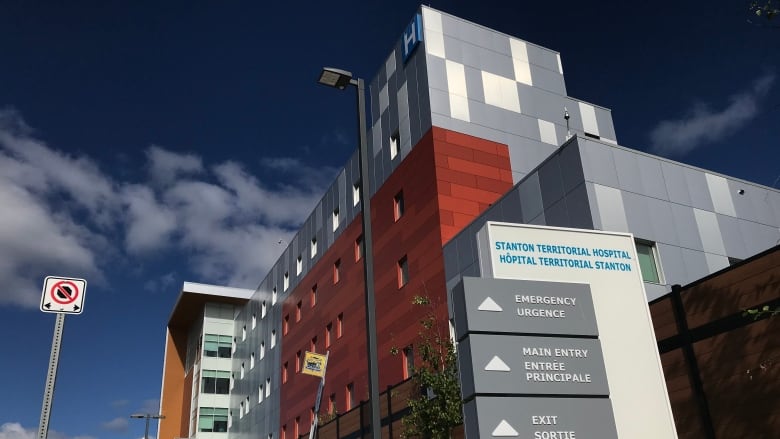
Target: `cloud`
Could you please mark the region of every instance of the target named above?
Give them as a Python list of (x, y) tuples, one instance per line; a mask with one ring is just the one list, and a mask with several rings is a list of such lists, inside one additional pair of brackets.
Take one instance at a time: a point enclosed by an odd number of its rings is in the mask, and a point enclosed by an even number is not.
[(106, 430), (119, 433), (123, 433), (127, 431), (129, 423), (127, 417), (117, 417), (101, 424), (101, 427)]
[(184, 154), (172, 152), (155, 145), (153, 145), (146, 150), (149, 174), (153, 181), (162, 184), (167, 184), (181, 176), (197, 174), (203, 171), (202, 159), (194, 154)]
[(663, 120), (650, 132), (651, 150), (657, 153), (667, 155), (683, 155), (697, 148), (734, 133), (742, 128), (757, 116), (760, 102), (768, 93), (772, 86), (775, 79), (775, 74), (767, 74), (755, 80), (750, 88), (730, 97), (728, 105), (719, 110), (712, 109), (709, 105), (701, 103), (693, 106), (682, 118), (675, 120)]
[(176, 273), (170, 272), (158, 277), (147, 280), (144, 284), (144, 289), (148, 291), (155, 292), (161, 292), (170, 291), (170, 289), (174, 284), (176, 280)]
[(110, 403), (111, 406), (115, 408), (119, 408), (126, 407), (129, 403), (130, 401), (126, 399), (118, 399), (120, 400), (115, 400)]
[[(136, 176), (136, 181), (108, 174), (91, 157), (63, 152), (34, 137), (32, 130), (14, 110), (0, 110), (0, 202), (4, 209), (0, 210), (0, 278), (4, 279), (5, 293), (0, 296), (0, 303), (32, 308), (38, 305), (42, 278), (49, 274), (83, 277), (100, 286), (116, 263), (143, 266), (148, 257), (166, 252), (199, 278), (191, 280), (251, 288), (256, 286), (283, 249), (277, 242), (290, 236), (311, 212), (336, 173), (336, 168), (327, 166), (314, 167), (294, 158), (275, 158), (262, 161), (263, 176), (256, 176), (239, 163), (227, 161), (207, 165), (196, 154), (172, 152), (154, 144), (145, 151), (146, 165), (122, 175)], [(171, 272), (146, 282), (143, 287), (153, 291), (168, 288), (181, 275)]]
[[(33, 439), (37, 438), (37, 428), (24, 428), (20, 423), (12, 422), (7, 422), (0, 425), (0, 439)], [(92, 437), (84, 435), (74, 436), (69, 436), (51, 429), (48, 432), (48, 439), (96, 439)]]

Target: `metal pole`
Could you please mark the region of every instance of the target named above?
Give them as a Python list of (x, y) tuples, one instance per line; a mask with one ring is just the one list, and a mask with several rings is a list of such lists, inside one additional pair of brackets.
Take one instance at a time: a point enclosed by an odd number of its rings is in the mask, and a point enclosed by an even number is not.
[(369, 391), (371, 418), (371, 438), (376, 439), (381, 439), (381, 425), (379, 391), (378, 356), (377, 348), (376, 319), (374, 285), (372, 237), (370, 199), (370, 188), (369, 157), (366, 133), (365, 87), (363, 79), (357, 78), (350, 81), (352, 85), (357, 85), (357, 100), (359, 123), (360, 194), (362, 207), (362, 217), (363, 239), (365, 254), (363, 259), (364, 271), (366, 317), (367, 348), (369, 381)]
[(58, 365), (61, 342), (64, 325), (65, 313), (58, 313), (56, 318), (49, 364), (45, 386), (42, 406), (38, 434), (37, 439), (46, 439), (48, 435), (48, 427), (55, 384)]

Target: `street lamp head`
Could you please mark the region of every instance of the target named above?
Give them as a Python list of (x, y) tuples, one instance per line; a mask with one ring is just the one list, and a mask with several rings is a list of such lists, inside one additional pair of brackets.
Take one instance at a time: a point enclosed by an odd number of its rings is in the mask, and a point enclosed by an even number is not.
[(343, 90), (352, 82), (353, 78), (352, 73), (344, 70), (328, 67), (324, 67), (318, 80), (319, 83), (325, 85)]
[(132, 414), (131, 413), (130, 418), (134, 418), (141, 419), (145, 418), (148, 415), (142, 414)]

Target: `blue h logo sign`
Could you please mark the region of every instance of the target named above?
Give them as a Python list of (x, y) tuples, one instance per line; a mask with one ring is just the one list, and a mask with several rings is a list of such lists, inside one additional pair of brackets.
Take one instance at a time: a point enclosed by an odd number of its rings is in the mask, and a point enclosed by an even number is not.
[(423, 40), (422, 27), (422, 18), (420, 14), (415, 14), (414, 18), (404, 31), (401, 39), (402, 53), (402, 59), (405, 64), (408, 59), (413, 53), (419, 44)]

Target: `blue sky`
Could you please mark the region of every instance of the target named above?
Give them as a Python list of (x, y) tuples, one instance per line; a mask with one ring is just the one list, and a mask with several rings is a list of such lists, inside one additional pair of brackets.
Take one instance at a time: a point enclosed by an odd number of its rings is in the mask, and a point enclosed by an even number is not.
[[(0, 179), (0, 251), (0, 332), (7, 338), (0, 362), (0, 439), (29, 439), (36, 433), (55, 317), (37, 310), (45, 275), (84, 277), (89, 281), (83, 315), (67, 317), (50, 428), (55, 439), (138, 438), (143, 434), (143, 421), (129, 421), (129, 413), (157, 410), (166, 322), (183, 280), (254, 288), (282, 249), (276, 242), (290, 237), (355, 146), (354, 98), (314, 83), (322, 65), (346, 68), (367, 79), (373, 76), (417, 8), (416, 1), (367, 1), (335, 6), (321, 3), (215, 2), (1, 2), (0, 11)], [(569, 95), (612, 109), (619, 143), (769, 186), (779, 183), (780, 161), (776, 131), (780, 98), (776, 76), (780, 65), (780, 31), (748, 24), (747, 1), (679, 2), (663, 0), (649, 4), (623, 1), (573, 2), (462, 1), (429, 1), (433, 7), (561, 52)]]

